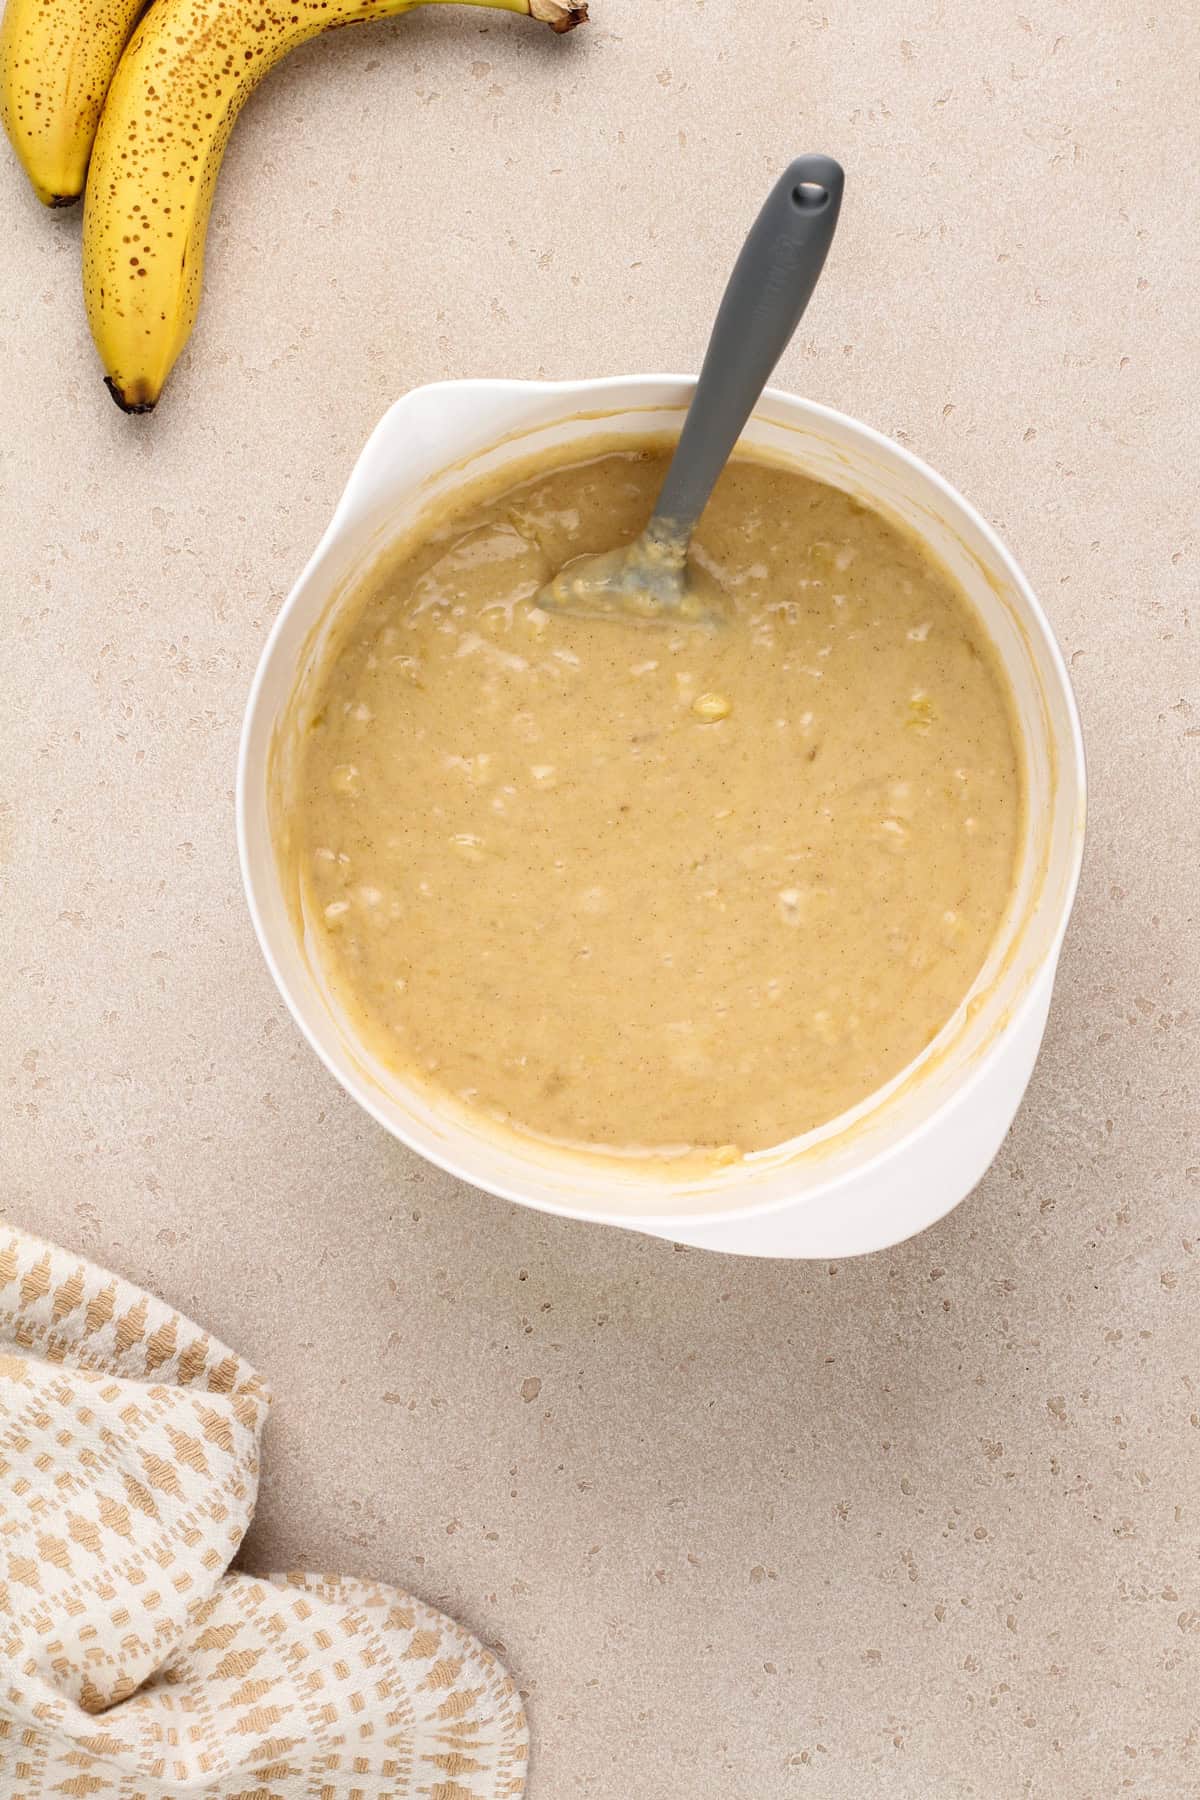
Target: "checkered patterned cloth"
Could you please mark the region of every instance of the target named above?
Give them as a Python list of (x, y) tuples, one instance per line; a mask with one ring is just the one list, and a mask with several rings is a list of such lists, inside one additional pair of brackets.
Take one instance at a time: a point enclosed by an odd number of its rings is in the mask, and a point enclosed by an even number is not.
[(270, 1400), (262, 1380), (245, 1362), (157, 1299), (47, 1243), (0, 1226), (0, 1795), (12, 1800), (364, 1800), (515, 1800), (524, 1793), (528, 1737), (522, 1705), (506, 1672), (473, 1637), (420, 1602), (390, 1588), (311, 1573), (255, 1577), (228, 1569), (253, 1512), (259, 1477), (259, 1438)]

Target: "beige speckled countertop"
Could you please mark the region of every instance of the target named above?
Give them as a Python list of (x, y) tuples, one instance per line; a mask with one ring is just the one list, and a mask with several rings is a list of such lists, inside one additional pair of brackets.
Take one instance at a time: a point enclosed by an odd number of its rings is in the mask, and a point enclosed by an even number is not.
[[(77, 216), (44, 216), (0, 156), (0, 266), (3, 868), (0, 1175), (10, 1216), (147, 1282), (257, 1361), (277, 1393), (251, 1564), (335, 1567), (407, 1584), (500, 1645), (531, 1705), (534, 1799), (1101, 1800), (1200, 1795), (1200, 1133), (1197, 1128), (1200, 619), (1196, 616), (1200, 225), (1196, 183), (1197, 13), (1138, 0), (853, 4), (846, 0), (593, 0), (593, 26), (562, 42), (519, 21), (462, 11), (345, 34), (296, 54), (247, 109), (217, 194), (207, 295), (195, 341), (152, 420), (122, 419), (104, 394), (81, 312)], [(1090, 852), (1039, 1071), (1000, 1160), (946, 1222), (901, 1249), (842, 1266), (747, 1264), (526, 1214), (450, 1181), (393, 1145), (329, 1081), (286, 1018), (250, 934), (236, 871), (231, 790), (240, 711), (262, 638), (380, 411), (408, 385), (466, 372), (553, 376), (695, 366), (732, 249), (776, 168), (802, 147), (843, 157), (850, 181), (838, 246), (780, 382), (858, 414), (931, 459), (1000, 526), (1039, 589), (1068, 655), (1085, 722), (1092, 784)]]

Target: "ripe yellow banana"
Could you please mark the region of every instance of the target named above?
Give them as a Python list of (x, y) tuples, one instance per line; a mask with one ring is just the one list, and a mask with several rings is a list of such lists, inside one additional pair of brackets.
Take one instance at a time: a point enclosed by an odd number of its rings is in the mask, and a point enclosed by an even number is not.
[[(84, 289), (88, 318), (114, 400), (126, 412), (150, 412), (191, 331), (199, 304), (205, 239), (212, 198), (224, 148), (241, 106), (266, 73), (293, 47), (333, 26), (400, 14), (423, 0), (156, 0), (120, 62), (101, 116), (85, 197), (83, 231)], [(582, 0), (472, 0), (544, 21), (557, 31), (567, 31), (588, 16)]]
[(127, 41), (147, 0), (8, 0), (0, 30), (0, 119), (40, 200), (52, 207), (72, 204), (82, 194), (93, 141), (105, 96)]

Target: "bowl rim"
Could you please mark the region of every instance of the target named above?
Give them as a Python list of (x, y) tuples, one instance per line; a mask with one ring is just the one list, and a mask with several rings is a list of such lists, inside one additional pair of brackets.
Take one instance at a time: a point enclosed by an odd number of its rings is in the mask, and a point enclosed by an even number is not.
[[(765, 387), (762, 400), (790, 411), (798, 422), (832, 425), (907, 465), (981, 535), (1020, 598), (1024, 622), (1034, 628), (1063, 702), (1068, 729), (1056, 746), (1074, 781), (1076, 817), (1053, 930), (1031, 978), (989, 1040), (938, 1105), (895, 1138), (804, 1189), (702, 1210), (622, 1210), (533, 1196), (505, 1178), (485, 1179), (460, 1163), (453, 1148), (463, 1133), (451, 1111), (439, 1114), (448, 1131), (444, 1149), (416, 1142), (388, 1116), (363, 1081), (339, 1068), (318, 1033), (311, 1028), (282, 971), (259, 902), (247, 815), (252, 741), (262, 708), (266, 682), (291, 616), (315, 569), (343, 529), (353, 494), (375, 444), (398, 413), (418, 398), (451, 391), (502, 396), (507, 393), (558, 395), (577, 404), (581, 398), (620, 394), (626, 404), (612, 411), (636, 410), (640, 392), (652, 407), (671, 407), (663, 389), (675, 390), (683, 404), (697, 382), (696, 374), (631, 374), (560, 380), (472, 377), (423, 383), (403, 394), (386, 409), (357, 455), (325, 530), (276, 613), (259, 654), (247, 698), (239, 739), (235, 787), (236, 836), (242, 888), (257, 941), (276, 987), (300, 1033), (338, 1085), (392, 1137), (464, 1184), (548, 1215), (666, 1235), (748, 1222), (828, 1200), (917, 1146), (964, 1104), (990, 1073), (1003, 1045), (1013, 1040), (1040, 1002), (1043, 975), (1054, 973), (1078, 889), (1085, 846), (1087, 805), (1086, 756), (1078, 707), (1061, 647), (1027, 576), (994, 528), (959, 490), (911, 449), (852, 415), (779, 388)], [(466, 465), (507, 441), (504, 432), (463, 459)], [(457, 466), (453, 453), (444, 460), (447, 471)], [(414, 1088), (437, 1111), (436, 1099)], [(636, 1193), (637, 1177), (630, 1171), (630, 1193)]]

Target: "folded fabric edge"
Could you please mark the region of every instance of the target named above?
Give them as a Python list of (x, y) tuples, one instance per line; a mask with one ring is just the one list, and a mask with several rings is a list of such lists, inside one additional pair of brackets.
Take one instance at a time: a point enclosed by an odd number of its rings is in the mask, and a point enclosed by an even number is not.
[(77, 1255), (7, 1224), (0, 1226), (0, 1343), (7, 1340), (20, 1350), (66, 1366), (106, 1373), (126, 1379), (198, 1388), (241, 1397), (268, 1409), (270, 1389), (250, 1364), (187, 1317), (147, 1291)]

